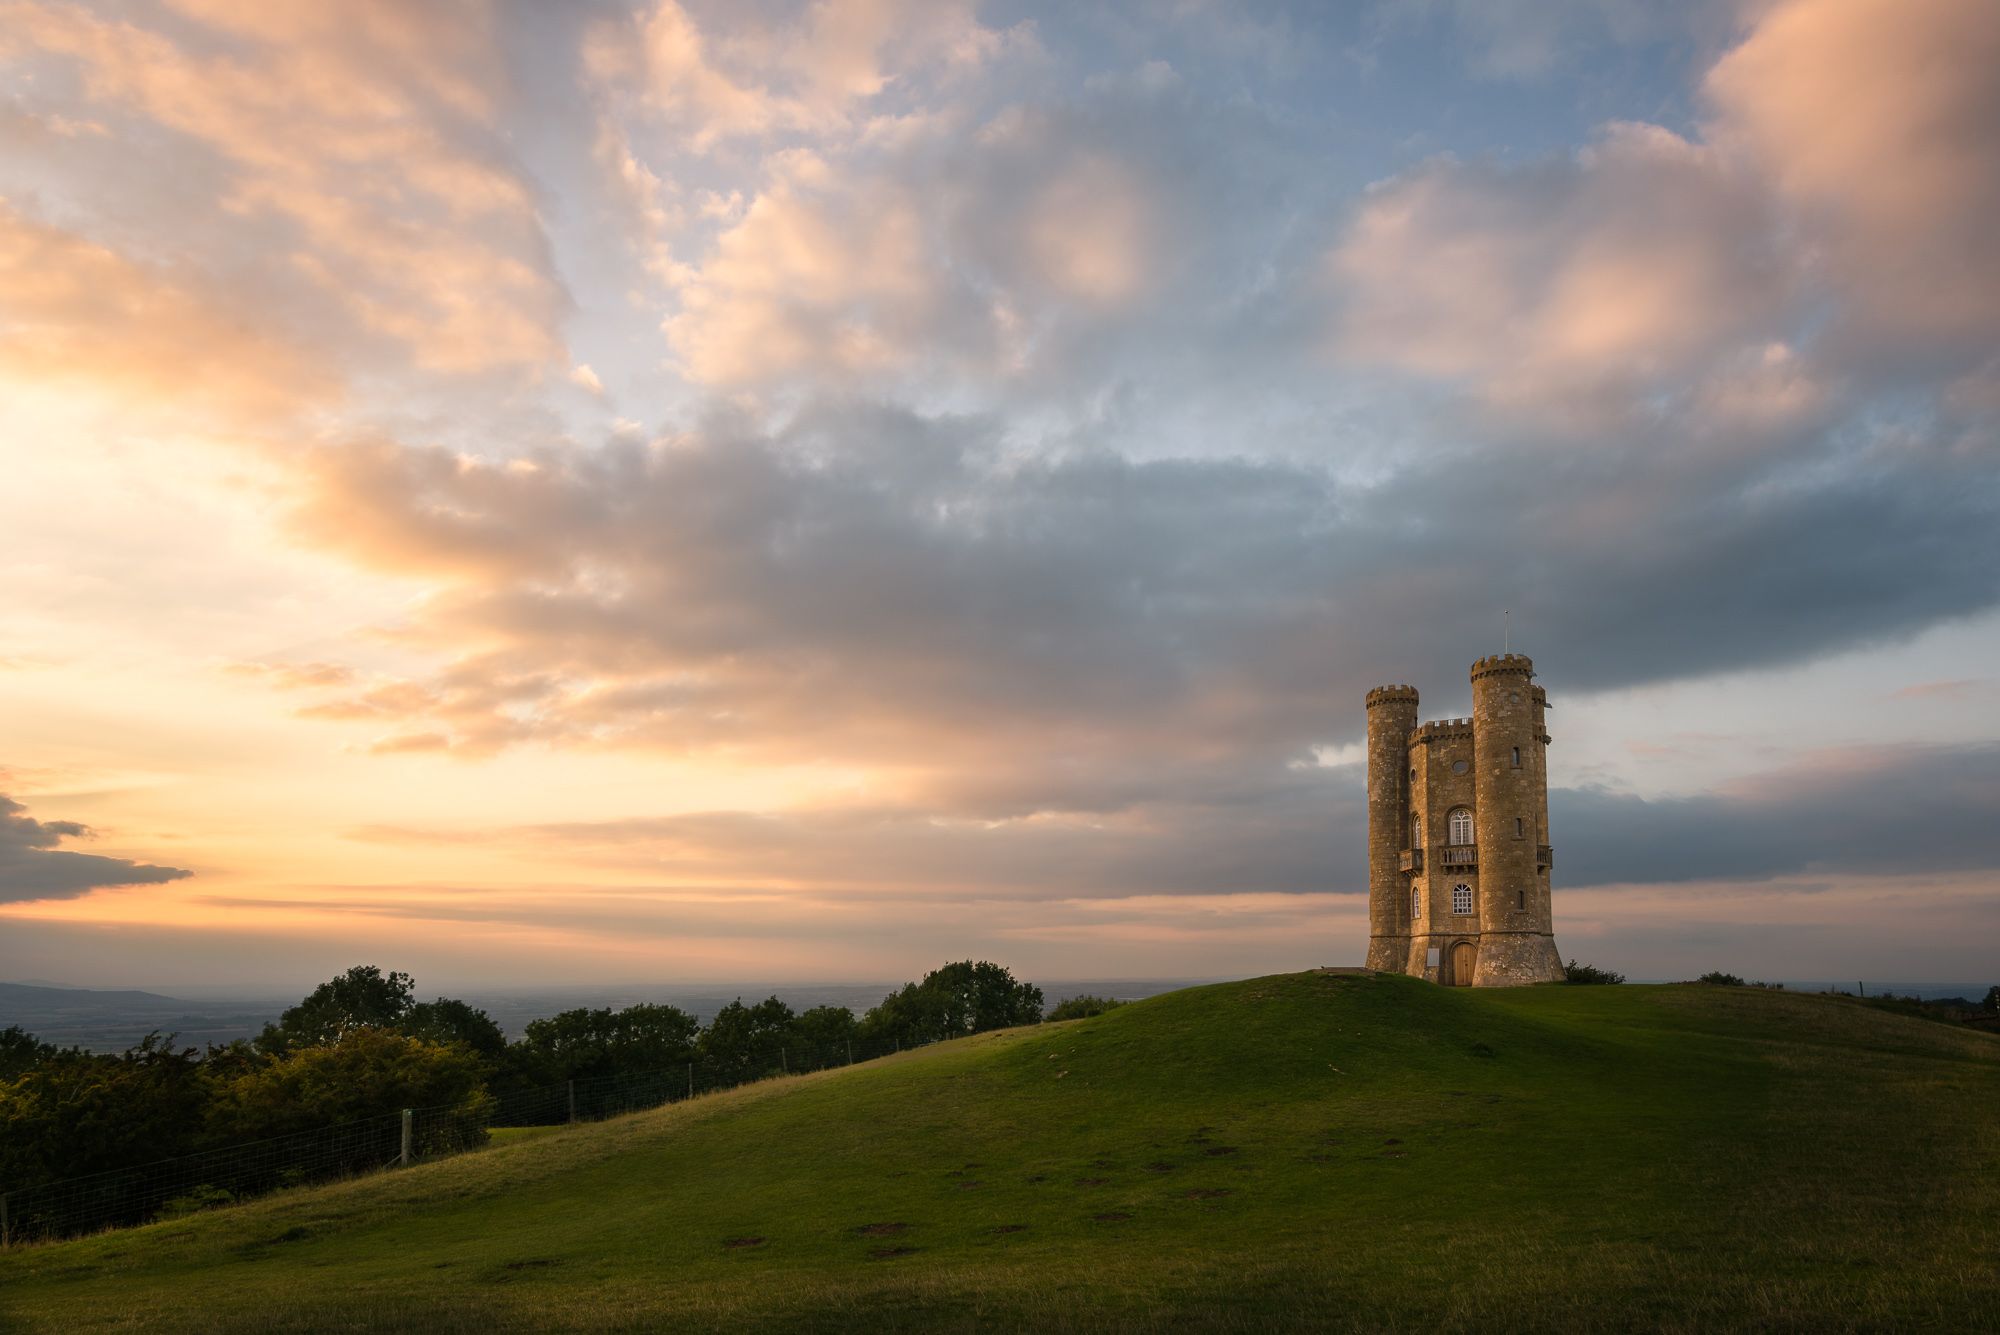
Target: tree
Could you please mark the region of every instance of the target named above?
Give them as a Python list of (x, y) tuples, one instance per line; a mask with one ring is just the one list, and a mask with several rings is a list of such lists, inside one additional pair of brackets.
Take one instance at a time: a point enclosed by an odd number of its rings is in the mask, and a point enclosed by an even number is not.
[(722, 1008), (703, 1031), (697, 1045), (697, 1055), (710, 1079), (726, 1083), (755, 1078), (781, 1069), (781, 1051), (791, 1038), (795, 1017), (789, 1006), (774, 996), (748, 1007), (739, 998)]
[(2000, 1011), (2000, 985), (1991, 986), (1981, 1002), (1981, 1008), (1989, 1012)]
[(1098, 1016), (1125, 1003), (1115, 999), (1085, 994), (1063, 1000), (1056, 1005), (1046, 1018), (1050, 1021), (1064, 1021)]
[(390, 1114), (405, 1108), (448, 1109), (466, 1126), (477, 1127), (486, 1107), (483, 1063), (463, 1045), (431, 1042), (380, 1027), (363, 1026), (348, 1029), (332, 1042), (299, 1047), (221, 1085), (210, 1116), (211, 1130), (220, 1141), (255, 1140)]
[(672, 1005), (638, 1004), (621, 1010), (577, 1008), (528, 1023), (522, 1040), (508, 1048), (507, 1060), (518, 1085), (550, 1084), (565, 1080), (646, 1071), (655, 1072), (692, 1060), (698, 1025), (692, 1016)]
[(41, 1063), (55, 1056), (59, 1050), (53, 1045), (37, 1038), (16, 1024), (0, 1030), (0, 1082), (19, 1077)]
[(155, 1033), (121, 1055), (97, 1055), (76, 1049), (54, 1052), (11, 1081), (0, 1083), (0, 1182), (11, 1188), (131, 1166), (188, 1153), (199, 1146), (212, 1088), (194, 1048), (174, 1048), (172, 1036)]
[(350, 1029), (361, 1027), (393, 1028), (400, 1024), (412, 1009), (412, 976), (399, 972), (384, 973), (378, 966), (356, 966), (320, 986), (295, 1006), (284, 1011), (276, 1025), (266, 1025), (256, 1044), (265, 1053), (279, 1055), (298, 1047), (333, 1042)]
[(499, 1062), (507, 1052), (507, 1039), (500, 1027), (486, 1012), (458, 999), (439, 998), (434, 1001), (416, 1004), (409, 1009), (397, 1026), (402, 1033), (436, 1043), (457, 1043), (491, 1062)]
[(1016, 981), (1009, 970), (988, 961), (950, 963), (927, 974), (920, 983), (907, 984), (868, 1012), (862, 1022), (862, 1034), (875, 1041), (895, 1040), (907, 1045), (1019, 1025), (1040, 1023), (1044, 1002), (1040, 988)]
[(1744, 986), (1744, 980), (1739, 976), (1719, 971), (1713, 971), (1698, 977), (1697, 982), (1711, 985)]
[(839, 1064), (849, 1059), (851, 1044), (858, 1031), (858, 1021), (850, 1008), (844, 1006), (824, 1005), (811, 1008), (799, 1014), (792, 1022), (789, 1044), (802, 1055), (804, 1063), (816, 1067)]

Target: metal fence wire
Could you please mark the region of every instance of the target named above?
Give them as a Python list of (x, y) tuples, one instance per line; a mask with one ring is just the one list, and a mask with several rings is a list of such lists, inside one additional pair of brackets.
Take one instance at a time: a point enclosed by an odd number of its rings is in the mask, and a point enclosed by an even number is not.
[(481, 1148), (488, 1143), (490, 1129), (536, 1127), (602, 1119), (661, 1106), (780, 1075), (811, 1072), (871, 1060), (917, 1044), (841, 1042), (820, 1047), (781, 1047), (756, 1056), (588, 1076), (531, 1088), (500, 1089), (456, 1106), (387, 1110), (378, 1115), (269, 1139), (215, 1148), (142, 1165), (0, 1191), (0, 1246), (39, 1242), (178, 1217), (291, 1187), (320, 1183)]

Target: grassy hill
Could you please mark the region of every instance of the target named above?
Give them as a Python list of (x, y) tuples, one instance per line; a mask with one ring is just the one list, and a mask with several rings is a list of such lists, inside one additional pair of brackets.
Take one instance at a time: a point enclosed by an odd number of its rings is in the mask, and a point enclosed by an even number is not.
[(107, 1330), (946, 1329), (1253, 1330), (1281, 1326), (1434, 1329), (1621, 1327), (1783, 1330), (1992, 1328), (2000, 1301), (2000, 1040), (1821, 997), (1691, 986), (1452, 991), (1399, 979), (1293, 975), (1177, 992), (1084, 1021), (981, 1036), (842, 1071), (780, 1081), (449, 1160), (127, 1232), (0, 1255), (0, 1327), (33, 1331)]

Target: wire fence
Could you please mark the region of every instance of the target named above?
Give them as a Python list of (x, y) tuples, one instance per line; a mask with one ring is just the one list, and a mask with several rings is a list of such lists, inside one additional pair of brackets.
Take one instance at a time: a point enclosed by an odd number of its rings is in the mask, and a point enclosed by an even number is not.
[(894, 1041), (783, 1047), (724, 1060), (692, 1061), (661, 1068), (584, 1076), (538, 1087), (499, 1089), (454, 1106), (387, 1110), (377, 1115), (284, 1136), (214, 1148), (142, 1165), (0, 1191), (0, 1246), (46, 1241), (191, 1214), (290, 1187), (319, 1183), (461, 1153), (487, 1146), (491, 1129), (540, 1127), (603, 1119), (681, 1101), (764, 1079), (852, 1065), (917, 1045)]

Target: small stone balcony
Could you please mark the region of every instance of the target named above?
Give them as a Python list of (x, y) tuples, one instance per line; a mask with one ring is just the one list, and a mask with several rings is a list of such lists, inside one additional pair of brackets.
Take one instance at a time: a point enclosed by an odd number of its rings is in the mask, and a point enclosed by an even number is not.
[(1422, 872), (1423, 866), (1423, 849), (1406, 849), (1401, 851), (1399, 865), (1401, 872), (1408, 873)]
[(1471, 868), (1477, 867), (1476, 845), (1466, 844), (1464, 845), (1444, 845), (1441, 850), (1441, 866), (1448, 868), (1456, 867)]
[(1537, 860), (1538, 870), (1552, 868), (1552, 845), (1537, 845)]

